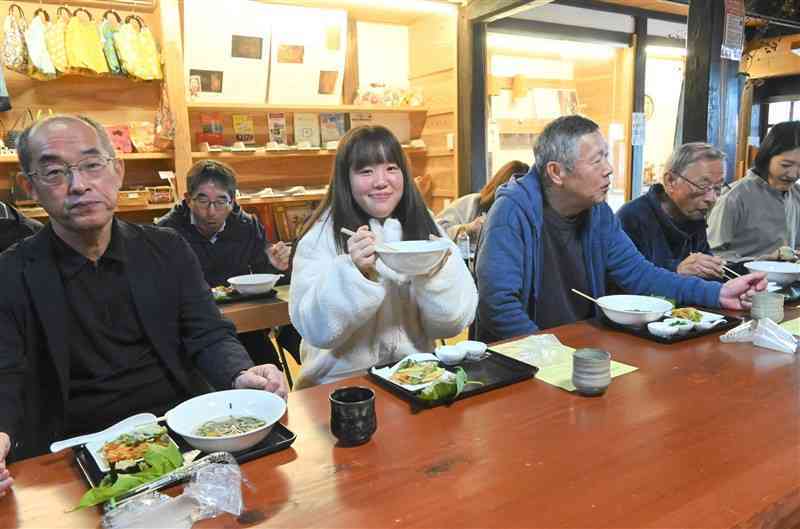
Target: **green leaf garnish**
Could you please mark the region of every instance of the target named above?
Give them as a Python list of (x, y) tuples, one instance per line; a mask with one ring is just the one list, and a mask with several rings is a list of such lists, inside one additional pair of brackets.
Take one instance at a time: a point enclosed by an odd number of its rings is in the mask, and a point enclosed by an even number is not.
[(166, 446), (150, 443), (144, 457), (144, 461), (138, 464), (141, 471), (129, 474), (118, 474), (114, 481), (110, 474), (103, 479), (98, 486), (91, 489), (84, 494), (75, 510), (96, 505), (117, 497), (130, 490), (154, 480), (182, 466), (183, 458), (177, 447), (172, 442)]

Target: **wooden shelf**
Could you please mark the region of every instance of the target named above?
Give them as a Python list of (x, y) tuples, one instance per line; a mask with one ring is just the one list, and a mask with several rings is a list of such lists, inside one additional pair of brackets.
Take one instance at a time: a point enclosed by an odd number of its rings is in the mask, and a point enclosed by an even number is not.
[[(124, 160), (148, 160), (171, 159), (173, 158), (172, 153), (160, 152), (154, 152), (150, 153), (116, 153), (117, 158)], [(17, 155), (0, 155), (0, 163), (18, 163)]]
[(324, 191), (320, 193), (309, 193), (296, 195), (284, 196), (261, 197), (253, 198), (237, 198), (237, 201), (241, 207), (252, 205), (273, 204), (309, 201), (318, 201), (323, 200), (326, 194)]
[(288, 105), (270, 104), (213, 102), (207, 101), (201, 102), (194, 101), (186, 103), (189, 111), (240, 111), (244, 112), (249, 111), (265, 112), (272, 111), (297, 112), (381, 112), (404, 113), (426, 113), (428, 108), (421, 106), (373, 106), (351, 105)]
[[(172, 208), (174, 204), (172, 203), (166, 203), (162, 204), (149, 204), (145, 206), (118, 206), (115, 211), (118, 214), (132, 212), (167, 210)], [(19, 209), (21, 213), (30, 218), (47, 218), (48, 216), (44, 209), (40, 207), (35, 207), (33, 208), (21, 208)]]
[[(196, 151), (192, 152), (192, 159), (224, 159), (227, 161), (260, 159), (261, 158), (311, 157), (328, 157), (335, 156), (336, 150), (318, 149), (320, 150), (305, 149), (307, 150), (291, 150), (269, 151), (261, 150), (254, 152), (214, 152)], [(410, 155), (427, 152), (427, 148), (420, 148), (404, 147), (404, 150)]]

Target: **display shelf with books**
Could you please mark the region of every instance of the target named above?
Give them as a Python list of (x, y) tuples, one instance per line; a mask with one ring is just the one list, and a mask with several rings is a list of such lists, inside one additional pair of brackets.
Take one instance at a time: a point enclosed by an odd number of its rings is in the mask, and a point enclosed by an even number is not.
[[(309, 157), (328, 157), (336, 155), (336, 150), (332, 149), (298, 149), (275, 150), (270, 150), (258, 149), (255, 151), (245, 151), (241, 152), (231, 151), (224, 151), (220, 152), (210, 151), (196, 151), (192, 152), (192, 159), (223, 159), (227, 162), (263, 158)], [(403, 146), (404, 149), (408, 155), (414, 155), (427, 153), (427, 149), (423, 147), (417, 147)]]
[(367, 105), (292, 105), (247, 103), (200, 101), (188, 101), (187, 105), (188, 111), (209, 112), (297, 112), (301, 113), (308, 112), (324, 113), (351, 112), (427, 113), (427, 108), (423, 106), (389, 106)]

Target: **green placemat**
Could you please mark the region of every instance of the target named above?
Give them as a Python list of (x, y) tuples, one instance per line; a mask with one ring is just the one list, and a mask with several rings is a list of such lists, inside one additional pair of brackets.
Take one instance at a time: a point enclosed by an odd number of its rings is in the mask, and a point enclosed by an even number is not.
[[(575, 390), (572, 380), (572, 360), (575, 349), (561, 344), (555, 336), (551, 334), (535, 335), (502, 344), (491, 346), (491, 350), (535, 366), (539, 368), (535, 378), (570, 392)], [(610, 368), (612, 378), (632, 372), (638, 369), (637, 367), (612, 360)]]

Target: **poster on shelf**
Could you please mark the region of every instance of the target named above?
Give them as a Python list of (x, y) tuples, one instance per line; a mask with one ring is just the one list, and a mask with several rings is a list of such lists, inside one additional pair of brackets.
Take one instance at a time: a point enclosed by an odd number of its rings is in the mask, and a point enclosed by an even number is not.
[(405, 89), (409, 87), (409, 26), (358, 21), (356, 25), (359, 89), (366, 90), (373, 85), (382, 85), (388, 88), (401, 88)]
[[(193, 101), (265, 103), (269, 73), (269, 53), (271, 26), (271, 6), (248, 0), (226, 0), (223, 8), (218, 0), (184, 0), (184, 53), (185, 71), (190, 81), (187, 88)], [(200, 77), (199, 86), (197, 81), (192, 82), (193, 76)]]
[(287, 134), (286, 117), (285, 113), (279, 112), (271, 112), (267, 114), (268, 137), (268, 141), (280, 145), (285, 145), (288, 143)]
[(342, 87), (347, 37), (347, 12), (342, 10), (311, 8), (271, 4), (272, 34), (268, 103), (273, 104), (312, 105), (337, 105), (342, 103)]
[(320, 148), (320, 127), (318, 115), (313, 113), (304, 113), (296, 112), (294, 115), (294, 131), (295, 145), (299, 148)]

